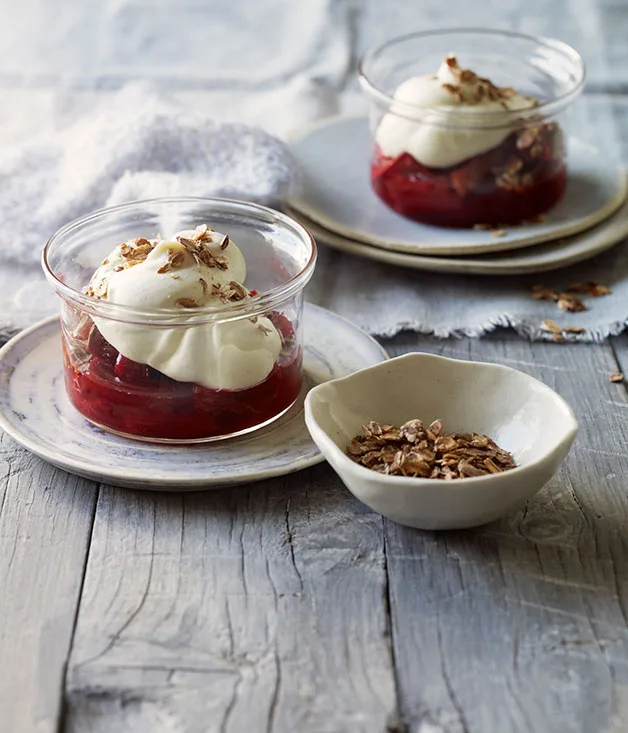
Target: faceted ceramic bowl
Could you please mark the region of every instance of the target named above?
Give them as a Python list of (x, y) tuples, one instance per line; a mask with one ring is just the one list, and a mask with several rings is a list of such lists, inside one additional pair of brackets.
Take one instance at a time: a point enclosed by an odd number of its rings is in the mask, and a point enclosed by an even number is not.
[[(541, 489), (554, 474), (568, 451), (577, 433), (577, 423), (572, 411), (561, 397), (543, 383), (519, 371), (499, 365), (457, 360), (427, 354), (411, 353), (318, 386), (308, 394), (305, 405), (306, 423), (314, 441), (350, 491), (372, 509), (398, 523), (423, 529), (451, 529), (477, 526), (494, 520), (521, 505)], [(426, 423), (441, 417), (447, 432), (476, 432), (488, 435), (513, 455), (518, 467), (507, 472), (451, 481), (384, 475), (356, 464), (345, 453), (346, 446), (368, 420), (399, 425), (417, 416)]]

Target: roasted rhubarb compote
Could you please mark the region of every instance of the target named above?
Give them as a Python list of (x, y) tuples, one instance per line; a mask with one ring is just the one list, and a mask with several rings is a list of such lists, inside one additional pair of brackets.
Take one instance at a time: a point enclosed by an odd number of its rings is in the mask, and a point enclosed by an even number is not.
[[(392, 41), (367, 54), (361, 62), (361, 82), (370, 99), (373, 142), (371, 177), (373, 190), (388, 206), (405, 216), (427, 224), (450, 227), (495, 226), (536, 220), (562, 199), (567, 183), (567, 163), (563, 120), (558, 117), (579, 92), (585, 74), (579, 54), (560, 42), (492, 31), (446, 31), (438, 33), (416, 34)], [(445, 46), (460, 48), (460, 55), (450, 53), (436, 62), (436, 48)], [(411, 73), (413, 69), (421, 70), (434, 63), (429, 73)]]
[[(315, 252), (311, 238), (297, 223), (271, 210), (245, 203), (220, 200), (166, 199), (137, 203), (98, 212), (62, 229), (49, 241), (44, 254), (44, 268), (63, 300), (62, 317), (66, 391), (74, 407), (92, 423), (128, 437), (167, 442), (201, 441), (234, 436), (265, 425), (284, 413), (296, 400), (302, 387), (302, 352), (300, 326), (303, 288), (314, 268)], [(113, 232), (125, 232), (125, 226), (133, 232), (112, 247)], [(185, 227), (163, 237), (159, 233), (176, 221)], [(89, 273), (89, 263), (103, 250), (108, 239), (107, 253)]]

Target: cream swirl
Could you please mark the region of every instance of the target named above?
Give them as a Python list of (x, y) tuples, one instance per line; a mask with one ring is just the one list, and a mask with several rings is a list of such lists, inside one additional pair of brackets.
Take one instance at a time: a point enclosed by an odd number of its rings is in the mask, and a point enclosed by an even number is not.
[(182, 231), (170, 241), (141, 238), (125, 242), (115, 248), (94, 273), (86, 290), (88, 294), (106, 301), (149, 311), (156, 308), (181, 308), (182, 314), (176, 325), (168, 326), (95, 317), (95, 323), (104, 338), (122, 355), (134, 361), (148, 365), (177, 381), (191, 382), (213, 389), (242, 389), (260, 382), (270, 373), (281, 350), (281, 337), (271, 321), (265, 317), (239, 319), (222, 323), (186, 324), (186, 314), (199, 307), (215, 306), (249, 297), (249, 292), (242, 284), (246, 277), (246, 264), (240, 249), (224, 235), (203, 226), (193, 231)]
[[(441, 65), (436, 75), (417, 76), (408, 79), (395, 90), (394, 97), (396, 102), (382, 119), (375, 133), (376, 143), (384, 155), (394, 157), (406, 152), (422, 165), (435, 168), (447, 168), (498, 146), (514, 129), (511, 111), (531, 109), (539, 104), (536, 99), (520, 94), (510, 87), (498, 87), (467, 69), (461, 69), (454, 56), (449, 56)], [(463, 126), (460, 120), (460, 112), (473, 112), (472, 116), (466, 114)]]

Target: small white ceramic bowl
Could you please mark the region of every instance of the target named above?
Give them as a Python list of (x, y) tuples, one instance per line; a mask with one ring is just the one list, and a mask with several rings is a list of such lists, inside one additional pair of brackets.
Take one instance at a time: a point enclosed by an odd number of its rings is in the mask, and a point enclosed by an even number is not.
[[(556, 471), (577, 434), (577, 422), (571, 409), (563, 399), (543, 383), (519, 371), (499, 365), (451, 359), (427, 354), (411, 353), (318, 386), (310, 391), (305, 402), (306, 424), (315, 443), (352, 493), (375, 511), (401, 524), (424, 529), (452, 529), (476, 526), (489, 522), (518, 507), (540, 490)], [(384, 475), (357, 464), (346, 455), (345, 447), (369, 420), (400, 425), (413, 417), (428, 423), (442, 417), (446, 432), (476, 432), (488, 435), (513, 455), (518, 467), (503, 473), (449, 481)]]

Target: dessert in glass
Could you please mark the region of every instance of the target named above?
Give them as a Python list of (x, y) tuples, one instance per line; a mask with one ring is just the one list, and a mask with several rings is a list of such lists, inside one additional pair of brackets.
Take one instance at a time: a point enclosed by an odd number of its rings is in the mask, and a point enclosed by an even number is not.
[(390, 41), (366, 54), (360, 62), (360, 83), (370, 101), (370, 122), (374, 140), (370, 171), (373, 190), (385, 204), (403, 216), (431, 225), (457, 228), (502, 226), (538, 220), (562, 199), (567, 183), (567, 153), (565, 143), (565, 112), (581, 91), (584, 80), (584, 63), (576, 51), (562, 42), (500, 31), (448, 30), (413, 34)]
[(61, 299), (61, 315), (65, 384), (70, 403), (89, 421), (106, 430), (135, 439), (171, 443), (202, 442), (237, 436), (268, 424), (286, 412), (298, 398), (302, 385), (302, 293), (313, 272), (317, 249), (307, 230), (283, 214), (262, 206), (223, 199), (180, 198), (136, 202), (98, 211), (65, 226), (48, 241), (43, 254), (44, 271)]

